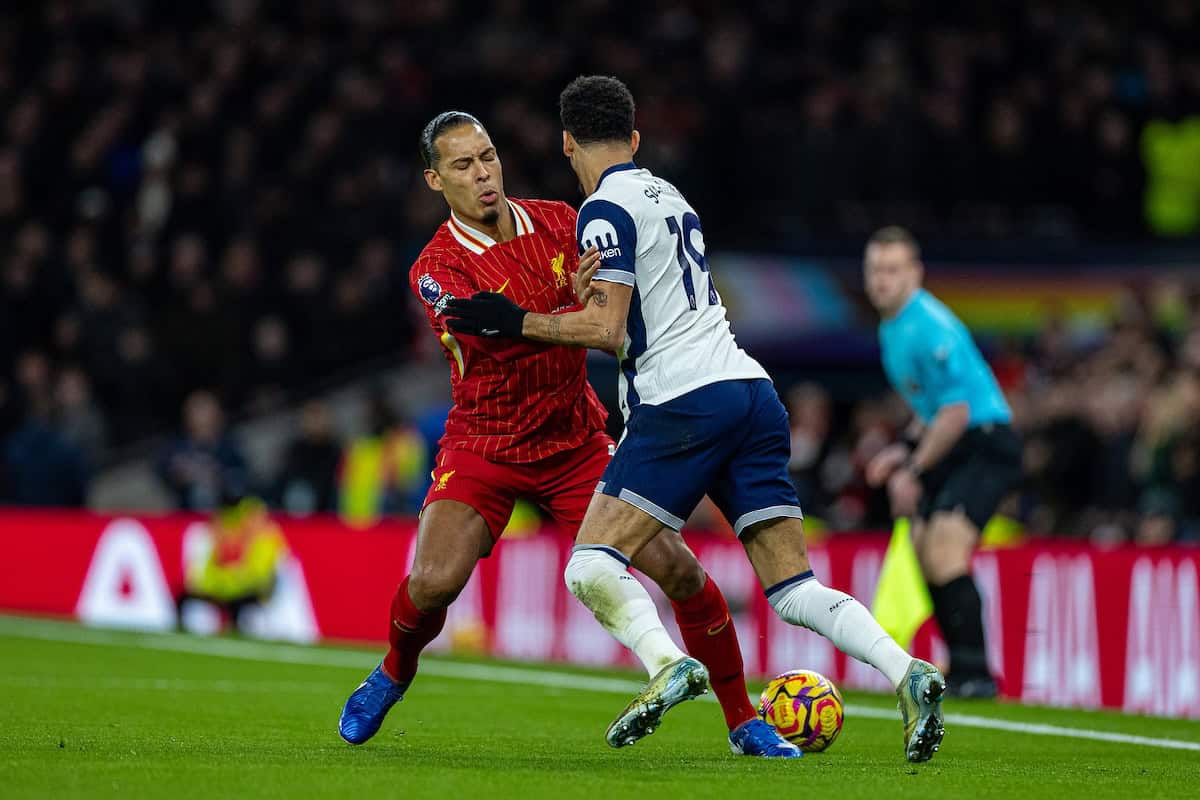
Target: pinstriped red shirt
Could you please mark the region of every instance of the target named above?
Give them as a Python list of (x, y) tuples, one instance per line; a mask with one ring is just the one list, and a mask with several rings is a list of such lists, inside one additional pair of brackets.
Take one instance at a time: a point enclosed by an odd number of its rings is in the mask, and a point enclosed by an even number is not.
[(466, 298), (478, 291), (499, 291), (522, 307), (539, 314), (578, 309), (569, 277), (577, 267), (576, 212), (564, 202), (509, 199), (518, 233), (512, 240), (498, 243), (450, 215), (423, 250), (410, 270), (410, 286), (425, 310), (434, 333), (438, 336), (451, 370), (453, 404), (440, 447), (467, 450), (496, 462), (527, 463), (573, 448), (604, 427), (607, 413), (586, 380), (586, 349), (544, 344), (521, 339), (489, 339), (449, 333), (444, 323), (444, 304), (453, 297)]

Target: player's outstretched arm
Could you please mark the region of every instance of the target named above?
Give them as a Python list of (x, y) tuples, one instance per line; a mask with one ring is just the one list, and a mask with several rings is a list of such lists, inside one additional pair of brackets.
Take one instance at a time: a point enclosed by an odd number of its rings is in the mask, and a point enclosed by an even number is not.
[(606, 281), (595, 281), (588, 305), (583, 310), (559, 314), (538, 314), (529, 312), (498, 293), (478, 292), (468, 299), (452, 299), (446, 305), (447, 325), (451, 331), (483, 338), (523, 338), (546, 343), (596, 348), (616, 352), (624, 345), (625, 327), (633, 287)]
[(541, 314), (528, 312), (499, 293), (477, 292), (468, 299), (452, 299), (446, 304), (447, 326), (454, 332), (485, 338), (523, 338), (544, 343), (595, 348), (612, 352), (618, 352), (624, 344), (627, 317), (632, 295), (632, 286), (593, 278), (601, 267), (598, 250), (591, 246), (580, 260), (578, 273), (573, 274), (575, 292), (583, 309), (578, 311), (559, 314)]
[(624, 344), (627, 318), (632, 295), (632, 287), (623, 284), (606, 281), (592, 281), (590, 301), (585, 308), (580, 311), (551, 315), (529, 313), (523, 318), (522, 335), (527, 338), (547, 343), (587, 347), (613, 352), (619, 351)]

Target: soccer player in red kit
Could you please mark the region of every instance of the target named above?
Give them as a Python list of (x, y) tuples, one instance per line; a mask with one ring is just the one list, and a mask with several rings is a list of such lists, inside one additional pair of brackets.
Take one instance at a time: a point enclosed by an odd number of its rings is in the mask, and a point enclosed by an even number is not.
[[(500, 160), (487, 132), (476, 118), (462, 112), (443, 112), (422, 133), (421, 148), (428, 187), (443, 194), (451, 213), (411, 267), (410, 283), (442, 345), (450, 368), (453, 400), (431, 486), (421, 514), (414, 563), (390, 604), (389, 649), (382, 662), (348, 698), (338, 730), (349, 744), (362, 744), (377, 732), (390, 707), (402, 698), (417, 672), (419, 653), (442, 631), (448, 607), (468, 581), (478, 560), (490, 554), (519, 497), (534, 501), (570, 532), (577, 530), (615, 446), (603, 430), (607, 414), (587, 381), (586, 350), (524, 341), (450, 334), (443, 317), (447, 302), (483, 291), (501, 292), (523, 307), (548, 314), (577, 309), (591, 298), (590, 275), (599, 260), (593, 252), (579, 260), (576, 241), (576, 214), (566, 203), (506, 198)], [(761, 723), (747, 695), (740, 649), (723, 595), (675, 530), (664, 529), (632, 564), (657, 583), (671, 600), (686, 646), (706, 667), (730, 729)], [(796, 757), (799, 750), (774, 734), (754, 756)], [(573, 278), (581, 274), (579, 299)]]

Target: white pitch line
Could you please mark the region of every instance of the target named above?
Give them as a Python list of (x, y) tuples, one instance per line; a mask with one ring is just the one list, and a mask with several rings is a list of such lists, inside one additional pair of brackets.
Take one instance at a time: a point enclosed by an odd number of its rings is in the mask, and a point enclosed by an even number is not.
[(160, 691), (179, 692), (260, 693), (324, 693), (335, 692), (341, 689), (340, 685), (329, 683), (285, 681), (240, 681), (220, 679), (209, 680), (151, 677), (98, 677), (86, 679), (52, 676), (0, 675), (0, 686), (40, 689)]
[[(327, 697), (338, 695), (346, 690), (347, 682), (255, 681), (216, 679), (198, 679), (147, 677), (105, 677), (87, 678), (56, 676), (0, 675), (0, 687), (39, 689), (131, 691), (205, 692), (245, 694), (319, 694)], [(451, 687), (438, 684), (422, 686), (422, 694), (448, 694), (454, 691)]]
[(1027, 734), (1074, 738), (1122, 744), (1129, 744), (1181, 750), (1200, 751), (1200, 743), (1180, 740), (1157, 738), (1086, 729), (1077, 729), (1051, 725), (1018, 722), (965, 714), (948, 714), (945, 719), (952, 724), (973, 727), (979, 727)]
[[(128, 647), (252, 661), (366, 669), (372, 666), (378, 656), (369, 652), (228, 639), (204, 639), (181, 634), (128, 634), (88, 628), (69, 623), (0, 616), (0, 635), (67, 643)], [(426, 657), (422, 659), (421, 673), (432, 676), (519, 685), (628, 695), (640, 691), (644, 685), (638, 681), (498, 665), (451, 662)], [(1200, 752), (1200, 742), (1149, 737), (1097, 730), (1018, 722), (982, 716), (950, 713), (945, 718), (950, 725), (991, 730)], [(846, 715), (874, 719), (897, 720), (897, 711), (855, 704), (846, 706)]]
[[(377, 662), (379, 655), (361, 651), (228, 639), (209, 639), (174, 633), (124, 633), (83, 627), (69, 623), (0, 617), (0, 634), (51, 641), (98, 645), (125, 646), (254, 661), (351, 668), (368, 670)], [(421, 674), (441, 677), (522, 685), (532, 685), (568, 689), (583, 689), (608, 693), (631, 694), (641, 690), (645, 684), (630, 680), (549, 672), (499, 665), (468, 664), (422, 657)]]
[[(1051, 725), (1019, 722), (975, 715), (949, 713), (945, 715), (946, 723), (952, 725), (1027, 734), (1080, 739), (1200, 752), (1200, 742), (1149, 737), (1105, 731), (1064, 727)], [(896, 711), (867, 706), (847, 705), (845, 715), (879, 719), (897, 719)]]

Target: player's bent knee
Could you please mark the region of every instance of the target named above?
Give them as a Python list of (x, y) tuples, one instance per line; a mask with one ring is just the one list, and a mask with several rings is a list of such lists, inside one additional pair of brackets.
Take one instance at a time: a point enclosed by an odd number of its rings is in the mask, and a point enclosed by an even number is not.
[(682, 601), (694, 596), (703, 589), (707, 578), (703, 567), (680, 536), (669, 530), (663, 530), (634, 559), (633, 566), (655, 582), (667, 597), (675, 601)]
[(569, 559), (563, 573), (564, 581), (569, 591), (578, 598), (582, 599), (586, 593), (587, 587), (591, 580), (590, 567), (586, 551), (574, 551)]
[(596, 583), (603, 580), (604, 576), (616, 572), (625, 572), (628, 562), (618, 552), (607, 547), (594, 547), (578, 546), (573, 552), (564, 570), (564, 580), (568, 588), (575, 596), (586, 604), (587, 597)]
[(757, 523), (743, 530), (740, 539), (762, 585), (766, 588), (805, 572), (811, 568), (807, 554), (802, 522), (799, 518), (783, 517)]
[(409, 576), (409, 593), (414, 605), (424, 611), (431, 611), (448, 607), (459, 595), (469, 579), (474, 565), (473, 561), (469, 568), (457, 564), (415, 565)]
[(704, 568), (694, 556), (688, 553), (686, 558), (682, 558), (668, 563), (666, 569), (661, 575), (661, 580), (655, 580), (665, 595), (672, 600), (679, 601), (685, 600), (694, 596), (704, 589), (706, 578)]
[(576, 538), (578, 544), (609, 546), (627, 557), (635, 557), (662, 529), (663, 523), (642, 510), (620, 499), (602, 494), (595, 494), (592, 500)]

